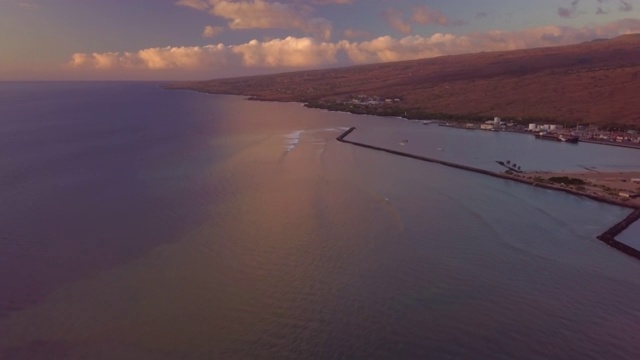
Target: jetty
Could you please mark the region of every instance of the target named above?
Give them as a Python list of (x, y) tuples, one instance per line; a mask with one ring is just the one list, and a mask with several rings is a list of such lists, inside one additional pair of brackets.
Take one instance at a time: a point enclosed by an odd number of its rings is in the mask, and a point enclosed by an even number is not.
[(585, 193), (551, 184), (537, 182), (529, 179), (482, 169), (460, 164), (395, 150), (363, 143), (346, 139), (348, 135), (354, 132), (357, 128), (351, 127), (336, 138), (337, 141), (348, 144), (360, 147), (426, 162), (434, 163), (458, 169), (472, 172), (506, 180), (513, 181), (541, 188), (564, 192), (573, 195), (588, 198), (592, 200), (622, 207), (629, 208), (634, 210), (630, 215), (620, 222), (597, 237), (597, 239), (612, 247), (640, 260), (640, 250), (631, 247), (616, 240), (615, 238), (632, 224), (640, 219), (640, 208), (639, 206), (607, 198), (600, 197), (596, 195)]

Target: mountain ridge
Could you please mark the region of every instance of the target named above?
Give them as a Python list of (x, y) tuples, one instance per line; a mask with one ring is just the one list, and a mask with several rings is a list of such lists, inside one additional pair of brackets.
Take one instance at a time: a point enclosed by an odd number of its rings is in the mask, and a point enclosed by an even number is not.
[[(258, 100), (306, 102), (315, 107), (334, 108), (339, 104), (346, 104), (348, 99), (360, 95), (373, 97), (402, 99), (393, 108), (375, 107), (353, 111), (385, 115), (414, 114), (416, 118), (431, 117), (438, 114), (454, 119), (481, 119), (495, 116), (524, 121), (540, 119), (562, 124), (588, 123), (609, 126), (640, 126), (640, 106), (635, 105), (640, 88), (640, 34), (629, 34), (606, 40), (593, 41), (562, 46), (444, 56), (435, 58), (371, 64), (337, 68), (170, 84), (169, 88), (188, 89), (210, 93), (244, 95)], [(339, 110), (350, 111), (348, 106), (338, 106)]]

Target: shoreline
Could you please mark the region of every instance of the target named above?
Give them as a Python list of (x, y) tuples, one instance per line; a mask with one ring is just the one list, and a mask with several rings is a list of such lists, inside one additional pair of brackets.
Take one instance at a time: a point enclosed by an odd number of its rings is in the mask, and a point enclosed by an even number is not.
[[(376, 111), (384, 108), (372, 108), (374, 109), (362, 108), (355, 109), (343, 108), (337, 109), (330, 106), (326, 103), (301, 99), (281, 98), (256, 95), (250, 95), (245, 93), (235, 92), (213, 91), (194, 87), (182, 86), (175, 86), (170, 83), (160, 86), (166, 90), (184, 90), (213, 95), (219, 95), (240, 96), (249, 101), (284, 103), (297, 103), (307, 108), (332, 112), (383, 117), (397, 118), (409, 121), (428, 121), (440, 123), (440, 126), (445, 126), (454, 128), (467, 130), (490, 131), (477, 128), (466, 128), (463, 126), (444, 124), (450, 121), (461, 125), (463, 122), (480, 123), (477, 114), (459, 114), (437, 113), (429, 113), (420, 109), (399, 107), (392, 109), (388, 112)], [(619, 147), (640, 150), (640, 144), (621, 143), (610, 141), (603, 141), (588, 139), (580, 139), (579, 142), (601, 145)], [(528, 135), (532, 134), (525, 130), (524, 131), (507, 129), (498, 131)], [(544, 122), (550, 119), (542, 119), (532, 118), (519, 122), (520, 126), (533, 121)]]
[(516, 182), (550, 190), (559, 191), (573, 195), (587, 198), (595, 201), (634, 210), (633, 212), (624, 219), (598, 236), (597, 239), (614, 248), (640, 260), (640, 251), (616, 240), (615, 238), (632, 224), (640, 219), (640, 205), (633, 203), (627, 203), (600, 196), (594, 194), (586, 193), (558, 185), (547, 184), (524, 177), (518, 177), (464, 165), (399, 151), (353, 141), (345, 139), (346, 137), (355, 131), (356, 127), (351, 127), (336, 138), (337, 141), (348, 144), (361, 147), (427, 162), (434, 163), (458, 169)]
[(588, 139), (580, 139), (579, 142), (582, 142), (592, 144), (610, 146), (634, 149), (640, 150), (640, 144), (618, 143), (619, 142), (608, 141), (604, 141)]

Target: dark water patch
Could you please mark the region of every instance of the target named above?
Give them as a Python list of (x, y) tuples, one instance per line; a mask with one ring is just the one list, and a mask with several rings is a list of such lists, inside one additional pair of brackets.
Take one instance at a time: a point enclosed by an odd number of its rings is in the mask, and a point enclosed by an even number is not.
[[(20, 85), (18, 91), (2, 90), (11, 101), (1, 106), (0, 137), (0, 216), (3, 220), (2, 251), (0, 255), (0, 282), (5, 290), (0, 297), (0, 306), (6, 312), (29, 306), (60, 285), (141, 256), (151, 248), (165, 243), (177, 241), (207, 218), (212, 205), (224, 199), (230, 188), (220, 188), (213, 170), (219, 160), (235, 150), (212, 143), (211, 138), (217, 135), (215, 119), (201, 110), (211, 106), (208, 98), (169, 94), (149, 84), (101, 84), (38, 84)], [(202, 112), (194, 116), (194, 108)]]

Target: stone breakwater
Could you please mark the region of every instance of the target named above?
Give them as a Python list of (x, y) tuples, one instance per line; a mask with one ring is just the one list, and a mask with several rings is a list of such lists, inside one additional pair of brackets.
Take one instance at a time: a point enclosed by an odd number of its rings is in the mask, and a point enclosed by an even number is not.
[(614, 239), (631, 225), (640, 219), (640, 210), (636, 210), (619, 223), (615, 225), (611, 228), (606, 231), (597, 238), (610, 246), (615, 248), (629, 255), (640, 259), (640, 251), (632, 247), (618, 241)]
[(427, 162), (435, 163), (450, 167), (503, 179), (513, 181), (556, 191), (560, 191), (574, 195), (588, 198), (597, 201), (623, 207), (634, 209), (634, 212), (622, 221), (606, 231), (596, 238), (610, 246), (638, 259), (640, 259), (640, 250), (631, 247), (614, 239), (632, 224), (640, 219), (640, 209), (636, 206), (609, 199), (603, 198), (590, 194), (580, 192), (570, 189), (552, 185), (537, 182), (527, 179), (464, 165), (408, 153), (396, 150), (384, 148), (349, 140), (345, 138), (357, 129), (352, 127), (347, 130), (337, 137), (337, 141), (369, 149), (374, 150)]

